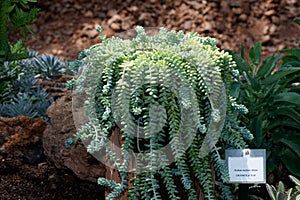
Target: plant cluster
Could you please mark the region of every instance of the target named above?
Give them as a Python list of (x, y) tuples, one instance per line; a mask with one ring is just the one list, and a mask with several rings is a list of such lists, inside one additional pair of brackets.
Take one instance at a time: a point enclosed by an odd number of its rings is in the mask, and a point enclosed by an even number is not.
[(0, 72), (0, 98), (0, 116), (5, 117), (10, 117), (24, 115), (24, 116), (45, 118), (47, 109), (53, 101), (53, 100), (46, 92), (36, 85), (37, 78), (50, 79), (57, 78), (69, 69), (69, 64), (51, 55), (43, 54), (39, 55), (36, 51), (28, 51), (29, 58), (16, 61), (4, 62), (3, 67), (3, 71)]
[[(111, 187), (111, 192), (106, 199), (114, 199), (119, 197), (123, 192), (128, 191), (128, 199), (162, 199), (161, 188), (166, 188), (168, 197), (172, 199), (179, 199), (178, 187), (175, 183), (174, 177), (178, 178), (186, 196), (190, 199), (198, 199), (195, 185), (199, 184), (203, 191), (206, 199), (215, 199), (217, 194), (226, 199), (233, 199), (230, 186), (225, 184), (228, 180), (227, 168), (224, 160), (225, 149), (230, 148), (242, 149), (247, 147), (246, 142), (253, 138), (246, 127), (240, 126), (239, 115), (248, 112), (244, 105), (238, 104), (231, 91), (232, 85), (238, 84), (239, 72), (235, 63), (230, 55), (217, 49), (215, 39), (207, 37), (202, 37), (197, 34), (169, 31), (161, 28), (158, 34), (153, 36), (148, 36), (142, 27), (136, 27), (137, 36), (131, 40), (125, 40), (115, 37), (106, 39), (101, 43), (90, 48), (82, 53), (83, 70), (76, 83), (76, 91), (88, 97), (84, 107), (90, 122), (83, 125), (77, 132), (77, 136), (84, 141), (89, 140), (88, 150), (91, 154), (103, 150), (112, 163), (111, 167), (119, 169), (122, 182), (100, 178), (98, 184)], [(109, 141), (115, 127), (121, 129), (122, 144), (119, 156)], [(170, 158), (165, 155), (164, 148), (168, 144), (170, 148), (171, 156), (175, 162), (171, 165)], [(129, 162), (135, 161), (135, 168), (130, 168)], [(128, 173), (133, 173), (134, 177), (129, 178)]]
[(237, 98), (239, 103), (243, 104), (248, 108), (249, 112), (240, 118), (243, 123), (251, 132), (254, 136), (254, 139), (250, 145), (253, 148), (262, 148), (267, 150), (267, 174), (272, 172), (282, 163), (293, 175), (300, 176), (299, 166), (300, 160), (300, 68), (300, 49), (285, 49), (281, 51), (281, 54), (269, 56), (261, 62), (261, 43), (256, 43), (254, 47), (250, 49), (249, 53), (250, 63), (244, 57), (243, 49), (240, 55), (231, 51), (233, 58), (237, 64), (241, 76), (238, 82), (231, 91), (236, 91), (233, 96)]

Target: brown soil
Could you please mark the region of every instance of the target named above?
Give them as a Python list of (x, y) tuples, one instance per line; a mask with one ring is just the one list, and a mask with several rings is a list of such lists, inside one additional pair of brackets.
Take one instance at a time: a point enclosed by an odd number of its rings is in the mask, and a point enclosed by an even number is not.
[[(211, 0), (207, 1), (185, 0), (150, 0), (145, 2), (137, 0), (126, 0), (122, 1), (112, 0), (54, 0), (52, 1), (39, 1), (38, 5), (41, 9), (40, 14), (32, 26), (32, 30), (36, 34), (35, 38), (31, 36), (27, 38), (26, 43), (29, 47), (41, 53), (49, 53), (65, 59), (76, 59), (79, 52), (83, 49), (100, 42), (94, 26), (101, 25), (104, 29), (104, 33), (109, 37), (117, 33), (131, 29), (138, 25), (146, 27), (165, 27), (169, 29), (197, 32), (204, 36), (209, 36), (214, 37), (218, 40), (218, 44), (221, 49), (227, 48), (238, 51), (241, 44), (244, 45), (246, 50), (259, 40), (263, 43), (263, 52), (266, 54), (274, 53), (284, 48), (299, 47), (297, 42), (300, 37), (300, 27), (293, 23), (293, 19), (300, 16), (300, 3), (296, 0), (225, 0)], [(11, 35), (11, 39), (14, 40), (15, 35)]]
[[(104, 32), (108, 37), (126, 30), (132, 29), (137, 25), (148, 27), (164, 27), (171, 29), (197, 32), (204, 36), (210, 36), (218, 39), (218, 46), (222, 49), (228, 48), (238, 51), (241, 44), (248, 48), (252, 46), (256, 41), (262, 41), (264, 54), (267, 55), (275, 53), (284, 48), (300, 47), (297, 42), (300, 37), (300, 28), (291, 21), (296, 17), (300, 17), (300, 4), (298, 0), (218, 0), (201, 1), (191, 0), (150, 0), (146, 1), (132, 0), (125, 0), (121, 1), (113, 0), (54, 0), (52, 1), (39, 1), (38, 6), (41, 10), (40, 14), (31, 27), (36, 37), (29, 35), (26, 39), (26, 45), (30, 48), (39, 52), (51, 54), (67, 60), (76, 59), (78, 54), (81, 50), (99, 42), (98, 35), (94, 28), (98, 24), (104, 28)], [(70, 171), (57, 169), (44, 155), (41, 137), (37, 139), (31, 147), (32, 141), (23, 146), (14, 145), (10, 148), (21, 149), (23, 153), (17, 154), (1, 151), (0, 158), (0, 199), (103, 199), (103, 191), (97, 184), (80, 180)], [(19, 38), (18, 33), (12, 33), (9, 41), (14, 42)], [(0, 137), (0, 146), (5, 142), (5, 138)]]

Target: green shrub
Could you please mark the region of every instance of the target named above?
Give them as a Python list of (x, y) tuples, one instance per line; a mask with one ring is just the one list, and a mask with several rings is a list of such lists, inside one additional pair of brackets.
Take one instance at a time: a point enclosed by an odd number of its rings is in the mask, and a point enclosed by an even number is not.
[(294, 175), (300, 176), (299, 166), (300, 160), (300, 84), (300, 49), (286, 49), (281, 51), (282, 54), (274, 55), (268, 57), (261, 62), (261, 43), (256, 43), (254, 47), (250, 49), (249, 54), (250, 60), (249, 64), (243, 57), (243, 51), (240, 56), (236, 53), (230, 52), (239, 67), (239, 71), (241, 75), (240, 80), (232, 89), (234, 97), (238, 98), (238, 102), (243, 104), (248, 108), (249, 112), (240, 118), (243, 123), (251, 132), (254, 136), (254, 140), (250, 146), (253, 148), (260, 148), (267, 149), (267, 172), (268, 174), (275, 170), (281, 162)]
[[(26, 49), (22, 43), (18, 42), (14, 45), (10, 46), (8, 38), (8, 30), (12, 28), (15, 29), (19, 29), (25, 38), (25, 31), (30, 31), (32, 34), (30, 27), (27, 25), (32, 22), (39, 12), (39, 8), (32, 7), (31, 3), (36, 3), (38, 0), (2, 0), (0, 6), (0, 72), (2, 66), (5, 61), (11, 61), (18, 60), (23, 58), (27, 58), (28, 56)], [(13, 26), (9, 28), (8, 23), (10, 21)]]
[[(238, 104), (231, 94), (230, 85), (237, 84), (239, 73), (231, 56), (217, 48), (215, 39), (199, 36), (199, 34), (168, 31), (162, 28), (157, 35), (150, 37), (142, 27), (136, 27), (137, 37), (131, 40), (127, 40), (114, 37), (105, 40), (100, 44), (91, 47), (81, 53), (82, 72), (76, 83), (76, 91), (87, 97), (84, 108), (90, 122), (84, 124), (78, 131), (77, 136), (84, 141), (89, 141), (87, 148), (90, 153), (96, 153), (103, 149), (106, 151), (106, 156), (112, 163), (110, 167), (119, 169), (121, 182), (100, 178), (98, 184), (111, 187), (111, 192), (106, 199), (116, 199), (127, 189), (129, 199), (162, 199), (161, 188), (166, 188), (168, 197), (172, 199), (180, 199), (177, 186), (173, 177), (177, 177), (186, 196), (190, 199), (198, 199), (195, 184), (199, 183), (204, 193), (206, 199), (214, 199), (218, 195), (225, 199), (233, 199), (231, 187), (225, 184), (228, 180), (227, 168), (224, 160), (225, 149), (230, 148), (241, 149), (247, 147), (246, 141), (252, 139), (250, 132), (244, 127), (240, 126), (238, 116), (242, 113), (248, 112), (245, 106)], [(122, 143), (119, 156), (110, 141), (111, 133), (116, 127), (122, 130)], [(175, 161), (173, 165), (162, 149), (169, 144), (171, 156)], [(136, 168), (129, 168), (129, 162), (135, 157)], [(128, 172), (132, 172), (134, 176), (129, 181)], [(133, 185), (128, 187), (128, 181)]]

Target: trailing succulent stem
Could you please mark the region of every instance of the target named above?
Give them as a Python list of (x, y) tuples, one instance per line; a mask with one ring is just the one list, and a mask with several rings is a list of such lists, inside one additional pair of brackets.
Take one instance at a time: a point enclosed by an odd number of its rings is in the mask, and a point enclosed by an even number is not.
[[(77, 136), (87, 143), (88, 151), (92, 153), (106, 152), (106, 158), (110, 158), (110, 162), (103, 160), (109, 167), (119, 169), (121, 182), (99, 178), (99, 184), (110, 187), (112, 192), (106, 198), (113, 199), (122, 196), (126, 190), (130, 199), (181, 199), (181, 194), (189, 199), (198, 199), (200, 185), (206, 199), (215, 199), (217, 195), (225, 199), (233, 199), (229, 186), (216, 187), (216, 182), (226, 182), (228, 177), (225, 165), (224, 154), (225, 148), (243, 148), (247, 146), (245, 141), (253, 139), (251, 133), (244, 127), (240, 127), (238, 116), (248, 111), (245, 107), (237, 103), (231, 93), (230, 86), (236, 83), (239, 75), (235, 63), (229, 54), (219, 50), (216, 46), (216, 41), (212, 38), (202, 37), (197, 34), (171, 31), (161, 28), (157, 35), (149, 36), (142, 27), (136, 27), (137, 36), (131, 40), (125, 40), (115, 37), (107, 39), (103, 37), (104, 41), (100, 44), (91, 47), (81, 53), (82, 72), (76, 82), (76, 91), (85, 97), (84, 109), (88, 119), (77, 132)], [(117, 127), (121, 133), (121, 146), (117, 147), (111, 140), (116, 133), (111, 134)], [(133, 178), (129, 179), (128, 173), (134, 174)]]

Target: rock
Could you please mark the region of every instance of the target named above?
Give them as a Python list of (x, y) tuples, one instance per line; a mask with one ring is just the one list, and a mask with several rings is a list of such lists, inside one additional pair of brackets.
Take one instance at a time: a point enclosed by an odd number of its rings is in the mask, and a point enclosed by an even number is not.
[(187, 1), (186, 3), (190, 5), (196, 10), (198, 10), (202, 8), (203, 6), (203, 4), (202, 4), (197, 1)]
[(189, 30), (192, 26), (192, 21), (188, 20), (189, 21), (186, 21), (180, 26), (186, 30)]
[(134, 25), (133, 21), (134, 21), (133, 17), (129, 16), (131, 17), (127, 17), (123, 19), (125, 20), (122, 20), (121, 27), (123, 30), (127, 30), (132, 29)]
[(212, 26), (210, 22), (205, 21), (203, 24), (203, 27), (205, 31), (211, 31), (212, 30)]
[(276, 25), (272, 24), (269, 29), (269, 32), (271, 35), (275, 33), (277, 28)]
[(265, 35), (261, 37), (261, 41), (263, 44), (271, 42), (271, 38), (270, 35)]
[(88, 11), (84, 13), (84, 17), (91, 18), (95, 17), (94, 16), (93, 12), (92, 11)]
[(61, 76), (55, 79), (49, 80), (42, 79), (38, 79), (37, 84), (39, 86), (49, 94), (49, 96), (53, 97), (54, 99), (55, 100), (63, 96), (64, 96), (67, 91), (66, 82), (73, 79), (73, 78), (77, 78), (75, 76), (67, 75), (61, 75)]
[(274, 10), (269, 10), (264, 13), (266, 16), (271, 16), (275, 14), (277, 12)]
[(262, 32), (264, 35), (268, 34), (269, 28), (269, 26), (265, 26), (264, 28), (263, 26)]
[(136, 6), (132, 6), (128, 8), (127, 7), (128, 11), (132, 12), (136, 12), (140, 9)]
[(279, 24), (280, 22), (279, 17), (275, 16), (272, 16), (271, 19), (274, 24)]
[(112, 30), (117, 31), (121, 29), (121, 25), (118, 23), (112, 23), (110, 26)]
[(122, 21), (120, 20), (122, 19), (120, 15), (116, 14), (112, 16), (107, 22), (108, 25), (110, 25), (116, 22)]
[(43, 139), (43, 144), (45, 153), (55, 164), (59, 168), (66, 168), (71, 170), (81, 179), (96, 182), (99, 177), (105, 176), (105, 166), (96, 159), (91, 155), (87, 153), (86, 147), (79, 141), (75, 144), (72, 144), (69, 149), (65, 146), (65, 142), (70, 138), (73, 138), (76, 132), (76, 128), (74, 124), (72, 112), (72, 96), (71, 92), (67, 92), (67, 93), (49, 107), (47, 111), (47, 114), (51, 121), (44, 132)]
[(99, 36), (99, 34), (96, 29), (94, 29), (86, 31), (87, 36), (90, 38), (94, 38), (98, 36)]
[(246, 14), (242, 14), (237, 18), (241, 21), (243, 21), (243, 22), (247, 20), (248, 16)]
[(83, 8), (80, 4), (76, 3), (74, 6), (74, 8), (78, 10), (82, 10)]
[(240, 15), (241, 13), (242, 15), (243, 10), (240, 8), (234, 8), (232, 9), (233, 13)]

